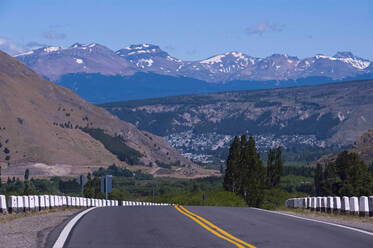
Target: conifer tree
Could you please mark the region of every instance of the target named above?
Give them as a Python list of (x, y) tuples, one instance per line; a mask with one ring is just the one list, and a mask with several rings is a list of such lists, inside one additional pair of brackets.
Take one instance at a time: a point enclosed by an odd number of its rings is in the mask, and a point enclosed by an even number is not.
[(283, 167), (282, 156), (282, 152), (281, 147), (279, 147), (276, 149), (275, 156), (274, 173), (272, 184), (273, 187), (279, 187), (282, 173), (283, 173)]
[(265, 184), (265, 169), (260, 159), (260, 155), (257, 151), (255, 143), (253, 137), (249, 137), (249, 140), (247, 141), (241, 156), (241, 161), (242, 167), (240, 185), (240, 193), (245, 199), (249, 206), (259, 207), (262, 202), (263, 198), (263, 192)]
[(315, 188), (316, 194), (317, 196), (321, 196), (322, 192), (323, 176), (323, 169), (322, 165), (318, 163), (316, 169), (314, 180), (315, 184)]
[(29, 179), (29, 175), (30, 173), (28, 167), (25, 171), (24, 178), (25, 182), (26, 181)]
[(268, 153), (267, 166), (267, 186), (268, 188), (272, 188), (273, 187), (274, 167), (274, 152), (271, 148)]
[(240, 154), (241, 152), (241, 144), (239, 138), (236, 136), (233, 141), (230, 147), (229, 152), (229, 153), (226, 164), (227, 164), (224, 179), (223, 185), (225, 190), (233, 192), (237, 192), (239, 173)]

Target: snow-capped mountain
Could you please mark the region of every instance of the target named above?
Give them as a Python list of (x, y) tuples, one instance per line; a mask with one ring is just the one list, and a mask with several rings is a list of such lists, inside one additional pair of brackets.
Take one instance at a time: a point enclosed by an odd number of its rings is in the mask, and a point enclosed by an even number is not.
[(94, 43), (85, 45), (76, 43), (71, 46), (66, 48), (53, 46), (45, 47), (14, 56), (25, 64), (40, 74), (52, 80), (55, 80), (65, 74), (74, 73), (100, 73), (106, 75), (114, 75), (118, 74), (123, 75), (130, 75), (135, 73), (138, 69), (133, 64), (118, 56), (111, 50), (104, 46)]
[(372, 63), (368, 60), (357, 57), (349, 52), (339, 52), (333, 56), (317, 55), (313, 57), (301, 59), (293, 56), (274, 54), (265, 58), (257, 58), (238, 52), (229, 52), (198, 61), (183, 61), (172, 57), (157, 46), (148, 44), (133, 45), (121, 50), (117, 51), (116, 54), (126, 59), (135, 65), (139, 71), (156, 73), (174, 76), (181, 76), (199, 79), (209, 82), (224, 82), (234, 80), (256, 80), (260, 81), (269, 80), (285, 80), (302, 78), (312, 76), (319, 76), (328, 77), (334, 80), (350, 77), (354, 77), (358, 75), (373, 72), (370, 67)]
[(82, 45), (77, 43), (68, 48), (58, 47), (46, 47), (15, 56), (40, 74), (53, 80), (69, 73), (100, 73), (106, 75), (131, 75), (137, 72), (151, 72), (164, 75), (193, 78), (209, 82), (225, 82), (233, 80), (253, 80), (257, 81), (276, 80), (285, 80), (319, 76), (337, 80), (355, 77), (366, 74), (373, 73), (373, 65), (371, 61), (357, 57), (349, 52), (339, 52), (333, 56), (318, 55), (302, 59), (292, 56), (277, 54), (264, 58), (257, 58), (238, 52), (229, 52), (198, 61), (183, 61), (173, 57), (155, 45), (145, 44), (132, 45), (114, 52), (103, 46), (96, 44)]
[(184, 63), (183, 61), (176, 59), (172, 57), (166, 52), (162, 50), (158, 46), (150, 44), (142, 44), (138, 45), (132, 45), (123, 49), (117, 51), (116, 54), (130, 62), (137, 67), (138, 70), (144, 72), (152, 72), (160, 74), (166, 74), (175, 76), (179, 74), (178, 69), (179, 66)]

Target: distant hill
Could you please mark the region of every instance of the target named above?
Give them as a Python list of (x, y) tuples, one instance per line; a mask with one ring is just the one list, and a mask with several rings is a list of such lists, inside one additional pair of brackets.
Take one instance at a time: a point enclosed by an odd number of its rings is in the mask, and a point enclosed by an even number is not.
[[(362, 135), (353, 145), (348, 151), (358, 153), (363, 160), (368, 164), (369, 164), (373, 163), (373, 129), (370, 129)], [(317, 163), (321, 163), (323, 164), (327, 162), (335, 161), (338, 155), (338, 152), (334, 152), (336, 153), (331, 153), (324, 156), (320, 158), (317, 162), (313, 163), (314, 167)]]
[(103, 109), (93, 105), (82, 99), (71, 91), (46, 80), (42, 78), (16, 59), (0, 51), (0, 163), (3, 167), (3, 176), (22, 176), (25, 168), (31, 168), (31, 176), (73, 176), (85, 171), (108, 166), (114, 163), (136, 169), (145, 169), (148, 173), (157, 174), (160, 168), (166, 165), (170, 167), (167, 172), (167, 176), (196, 176), (203, 175), (204, 171), (182, 156), (163, 139), (145, 131), (141, 131), (131, 124), (120, 120)]
[(328, 84), (324, 85), (253, 91), (226, 92), (214, 94), (177, 96), (153, 99), (111, 103), (101, 105), (109, 111), (122, 119), (132, 123), (142, 130), (146, 130), (166, 138), (175, 147), (185, 153), (213, 155), (221, 149), (226, 149), (233, 136), (245, 133), (255, 136), (257, 142), (262, 150), (281, 145), (287, 148), (297, 150), (304, 146), (304, 152), (316, 147), (321, 154), (329, 152), (329, 148), (349, 146), (366, 131), (373, 126), (373, 80), (358, 81)]
[[(249, 90), (283, 88), (287, 87), (311, 85), (334, 82), (331, 78), (323, 77), (310, 77), (294, 80), (276, 81), (272, 80), (266, 81), (243, 81), (237, 80), (224, 83), (209, 83), (196, 79), (185, 77), (177, 77), (152, 73), (153, 72), (139, 72), (131, 76), (113, 75), (108, 75), (85, 73), (75, 73), (63, 75), (60, 79), (56, 80), (57, 84), (72, 90), (85, 99), (93, 103), (103, 103), (117, 101), (153, 98), (191, 94), (201, 94), (221, 92), (226, 91)], [(361, 75), (352, 79), (362, 78), (360, 79), (370, 78), (370, 75)]]

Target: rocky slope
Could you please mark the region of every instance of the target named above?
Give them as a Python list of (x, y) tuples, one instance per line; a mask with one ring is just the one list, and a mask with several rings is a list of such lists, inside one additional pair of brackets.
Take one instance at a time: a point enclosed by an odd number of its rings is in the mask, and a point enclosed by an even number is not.
[(198, 167), (182, 156), (167, 143), (164, 139), (144, 131), (140, 131), (133, 125), (120, 120), (102, 108), (92, 105), (79, 97), (71, 91), (48, 81), (42, 78), (16, 59), (0, 51), (0, 162), (3, 167), (3, 175), (23, 175), (25, 166), (32, 168), (31, 175), (50, 176), (56, 175), (65, 176), (76, 175), (88, 169), (95, 169), (100, 166), (107, 166), (113, 163), (127, 165), (126, 159), (119, 161), (118, 157), (113, 154), (113, 148), (91, 135), (87, 130), (104, 130), (106, 140), (120, 142), (120, 147), (125, 148), (129, 155), (137, 156), (139, 168), (147, 168), (155, 174), (158, 170), (157, 164), (172, 164), (177, 165), (177, 172), (168, 170), (168, 173), (178, 175), (194, 176), (199, 173)]
[(257, 58), (235, 51), (217, 55), (209, 58), (197, 61), (183, 61), (173, 57), (155, 45), (145, 44), (132, 45), (114, 52), (103, 46), (94, 43), (87, 45), (75, 44), (68, 48), (58, 47), (46, 47), (15, 56), (20, 60), (40, 74), (53, 80), (59, 79), (62, 75), (74, 73), (100, 73), (106, 75), (131, 75), (135, 72), (150, 72), (177, 77), (185, 77), (197, 79), (209, 82), (226, 82), (234, 80), (254, 80), (258, 81), (275, 80), (294, 80), (309, 77), (326, 77), (332, 80), (349, 78), (369, 74), (371, 79), (373, 73), (371, 61), (356, 56), (349, 52), (339, 52), (333, 56), (318, 55), (301, 59), (294, 56), (275, 54), (265, 58)]

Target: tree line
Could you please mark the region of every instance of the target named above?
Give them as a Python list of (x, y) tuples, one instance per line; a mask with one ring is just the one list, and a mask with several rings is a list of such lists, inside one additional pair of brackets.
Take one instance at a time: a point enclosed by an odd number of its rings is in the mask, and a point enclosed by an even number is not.
[(373, 174), (371, 165), (368, 167), (358, 154), (352, 152), (344, 151), (339, 154), (334, 162), (329, 162), (324, 165), (318, 164), (317, 165), (314, 179), (316, 195), (324, 196), (333, 195), (356, 196), (368, 196), (373, 194)]
[(280, 179), (283, 171), (282, 152), (280, 147), (269, 150), (266, 169), (261, 161), (260, 154), (257, 149), (254, 138), (250, 136), (249, 138), (244, 134), (240, 138), (236, 136), (230, 146), (228, 156), (226, 162), (226, 167), (223, 185), (224, 189), (235, 193), (241, 195), (249, 206), (259, 207), (263, 203), (265, 189), (278, 188), (280, 183)]

